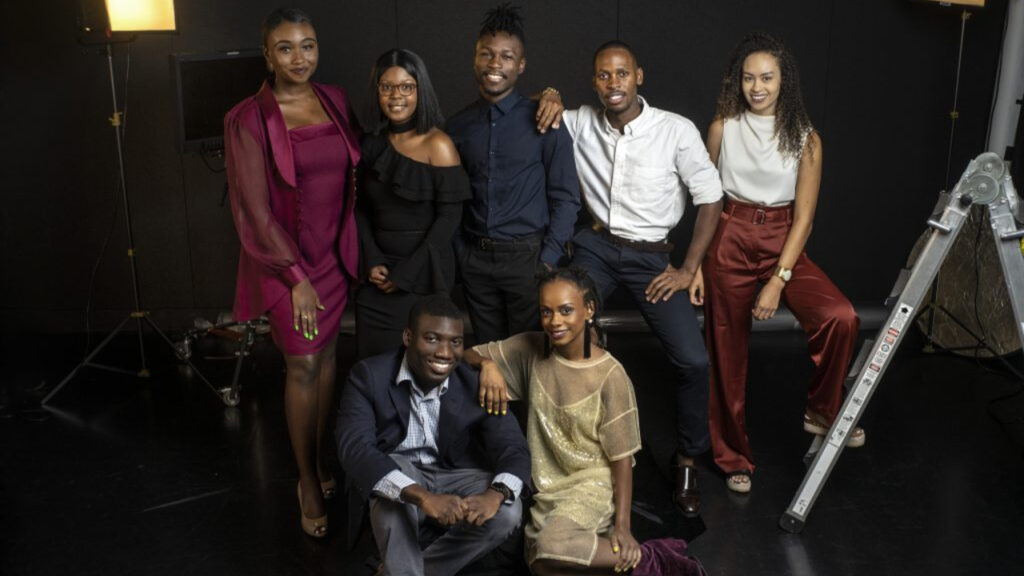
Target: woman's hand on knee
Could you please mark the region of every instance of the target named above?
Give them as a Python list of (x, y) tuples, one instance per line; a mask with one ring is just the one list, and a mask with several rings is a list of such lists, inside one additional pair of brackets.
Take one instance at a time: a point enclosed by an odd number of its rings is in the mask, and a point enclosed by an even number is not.
[(612, 552), (619, 558), (615, 566), (615, 572), (625, 572), (634, 568), (639, 564), (642, 554), (639, 544), (628, 529), (615, 527), (610, 535), (610, 543), (612, 547)]
[(773, 278), (763, 286), (757, 297), (752, 313), (756, 320), (766, 320), (772, 318), (778, 309), (782, 287), (778, 285), (782, 283), (781, 279)]

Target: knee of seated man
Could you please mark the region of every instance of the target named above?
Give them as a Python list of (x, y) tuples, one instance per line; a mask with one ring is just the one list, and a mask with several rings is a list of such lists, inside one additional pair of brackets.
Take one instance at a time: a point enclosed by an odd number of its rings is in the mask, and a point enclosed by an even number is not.
[(484, 524), (484, 526), (489, 534), (498, 541), (503, 541), (519, 527), (522, 517), (522, 506), (521, 501), (517, 499), (512, 504), (500, 506), (495, 515)]

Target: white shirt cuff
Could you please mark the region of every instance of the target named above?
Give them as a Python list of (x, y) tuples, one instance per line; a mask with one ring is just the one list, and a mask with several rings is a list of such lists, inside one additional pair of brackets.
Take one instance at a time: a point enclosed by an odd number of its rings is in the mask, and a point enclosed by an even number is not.
[(401, 493), (406, 487), (417, 483), (401, 471), (401, 470), (397, 469), (389, 473), (375, 484), (373, 488), (374, 493), (391, 501), (396, 502), (403, 502), (401, 499)]
[(517, 500), (519, 498), (523, 485), (523, 481), (514, 475), (509, 473), (499, 473), (493, 478), (492, 483), (501, 483), (511, 489)]

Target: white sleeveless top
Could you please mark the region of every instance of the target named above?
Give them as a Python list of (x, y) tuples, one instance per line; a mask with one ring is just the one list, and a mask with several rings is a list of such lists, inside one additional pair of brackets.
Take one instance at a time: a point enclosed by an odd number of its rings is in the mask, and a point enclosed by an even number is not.
[(718, 165), (722, 180), (723, 191), (729, 198), (743, 203), (766, 206), (778, 206), (793, 202), (799, 163), (799, 158), (784, 157), (779, 150), (779, 140), (774, 134), (775, 116), (761, 116), (744, 111), (739, 117), (726, 119), (723, 124), (723, 132)]

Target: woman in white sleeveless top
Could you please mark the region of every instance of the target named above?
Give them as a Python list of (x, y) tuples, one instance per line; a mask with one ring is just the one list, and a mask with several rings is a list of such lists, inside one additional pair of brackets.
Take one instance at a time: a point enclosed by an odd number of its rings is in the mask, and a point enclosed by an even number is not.
[[(806, 431), (823, 436), (840, 409), (843, 381), (856, 344), (859, 321), (849, 301), (804, 252), (815, 214), (822, 169), (822, 144), (808, 117), (802, 101), (797, 69), (792, 55), (780, 42), (765, 34), (751, 34), (736, 47), (722, 82), (715, 119), (709, 129), (707, 149), (720, 171), (727, 200), (719, 225), (691, 294), (692, 302), (705, 305), (705, 330), (711, 367), (710, 422), (714, 461), (725, 474), (728, 488), (736, 492), (749, 493), (754, 465), (745, 423), (745, 398), (749, 333), (753, 321), (772, 318), (782, 300), (798, 320), (808, 336), (808, 347), (817, 369), (809, 385), (803, 426)], [(848, 446), (862, 446), (865, 436), (859, 427), (850, 437)]]

